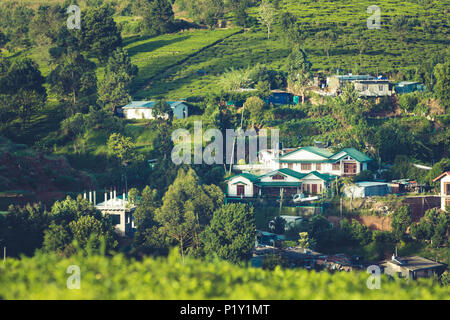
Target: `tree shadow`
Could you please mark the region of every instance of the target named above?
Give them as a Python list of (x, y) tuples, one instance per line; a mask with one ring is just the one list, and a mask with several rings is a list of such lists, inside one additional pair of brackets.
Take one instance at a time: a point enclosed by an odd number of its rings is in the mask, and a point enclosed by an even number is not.
[[(181, 36), (183, 37), (178, 37), (173, 39), (167, 40), (160, 40), (150, 41), (128, 48), (128, 53), (130, 57), (135, 55), (141, 52), (150, 52), (162, 47), (175, 43), (183, 41), (191, 37), (189, 36)], [(141, 39), (138, 40), (141, 41)]]

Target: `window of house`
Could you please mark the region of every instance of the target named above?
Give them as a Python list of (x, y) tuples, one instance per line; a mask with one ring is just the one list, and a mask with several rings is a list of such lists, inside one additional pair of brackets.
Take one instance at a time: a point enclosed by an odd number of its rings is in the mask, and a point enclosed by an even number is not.
[(302, 163), (301, 166), (301, 170), (304, 171), (311, 170), (312, 165), (309, 163)]
[(288, 168), (292, 170), (293, 169), (293, 165), (294, 164), (290, 163), (288, 164)]
[(384, 91), (384, 86), (380, 85), (379, 86), (379, 91)]
[(362, 85), (362, 90), (364, 91), (368, 90), (368, 85)]
[(340, 163), (334, 163), (332, 166), (332, 170), (335, 171), (339, 171), (340, 169)]
[(273, 177), (272, 175), (272, 180), (283, 180), (286, 178), (284, 176), (280, 175), (274, 175)]
[(321, 171), (322, 170), (322, 166), (321, 163), (317, 163), (316, 165), (316, 169), (317, 171)]
[(450, 183), (444, 183), (444, 194), (446, 195), (450, 195)]

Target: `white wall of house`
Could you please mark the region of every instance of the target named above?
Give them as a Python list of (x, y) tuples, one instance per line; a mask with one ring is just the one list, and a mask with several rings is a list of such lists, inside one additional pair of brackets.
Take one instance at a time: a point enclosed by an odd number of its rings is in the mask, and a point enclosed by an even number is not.
[(446, 190), (445, 188), (446, 184), (450, 184), (450, 175), (447, 175), (440, 179), (441, 187), (441, 194), (440, 192), (441, 198), (441, 210), (444, 210), (445, 212), (446, 203), (446, 201), (448, 206), (449, 205), (448, 202), (450, 202), (450, 195), (446, 195)]
[(312, 193), (313, 188), (313, 184), (317, 186), (317, 194), (321, 194), (326, 188), (325, 182), (314, 175), (310, 175), (305, 177), (301, 180), (302, 182), (302, 190), (305, 191), (309, 191), (309, 193)]
[[(273, 175), (264, 177), (259, 180), (262, 182), (277, 182), (275, 181), (284, 182), (300, 182), (300, 180), (294, 177), (288, 176), (290, 175), (285, 175), (281, 173), (274, 173)], [(277, 175), (277, 174), (285, 177), (284, 178), (283, 180), (279, 180), (273, 179), (273, 176)]]
[[(141, 108), (137, 107), (135, 108), (124, 108), (123, 111), (124, 117), (127, 119), (154, 119), (153, 112), (152, 108)], [(172, 108), (173, 112), (175, 118), (179, 119), (183, 119), (189, 116), (188, 110), (188, 106), (182, 103), (181, 103)]]
[(232, 178), (228, 181), (228, 196), (234, 197), (238, 197), (237, 186), (240, 185), (244, 185), (244, 197), (253, 197), (254, 193), (254, 186), (252, 182), (248, 179), (244, 177), (240, 176), (236, 176), (238, 177)]
[(122, 110), (125, 118), (128, 119), (154, 119), (151, 108), (127, 108)]

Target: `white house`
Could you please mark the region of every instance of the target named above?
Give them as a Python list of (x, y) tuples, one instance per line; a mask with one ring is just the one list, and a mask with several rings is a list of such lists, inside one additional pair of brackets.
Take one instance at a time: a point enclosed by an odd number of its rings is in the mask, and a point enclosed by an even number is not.
[(320, 173), (315, 171), (304, 174), (285, 168), (281, 168), (259, 176), (248, 173), (243, 173), (232, 176), (227, 179), (227, 194), (229, 197), (250, 198), (261, 196), (277, 197), (282, 195), (286, 197), (303, 192), (309, 194), (320, 194), (324, 192), (336, 176)]
[[(126, 119), (154, 119), (153, 112), (153, 108), (156, 102), (154, 101), (132, 101), (131, 103), (121, 108), (123, 115)], [(188, 105), (183, 101), (166, 101), (171, 107), (173, 111), (174, 117), (178, 119), (183, 119), (188, 117)]]
[(340, 176), (346, 176), (357, 175), (362, 171), (367, 169), (367, 163), (373, 160), (357, 150), (353, 148), (346, 148), (336, 153), (333, 153), (327, 149), (310, 146), (306, 147), (303, 147), (279, 157), (276, 161), (279, 163), (279, 168), (287, 168), (302, 173), (307, 173), (315, 171), (319, 173)]
[(441, 210), (446, 210), (446, 206), (450, 206), (450, 172), (448, 171), (443, 173), (439, 176), (433, 180), (433, 182), (440, 181), (440, 186), (441, 206)]

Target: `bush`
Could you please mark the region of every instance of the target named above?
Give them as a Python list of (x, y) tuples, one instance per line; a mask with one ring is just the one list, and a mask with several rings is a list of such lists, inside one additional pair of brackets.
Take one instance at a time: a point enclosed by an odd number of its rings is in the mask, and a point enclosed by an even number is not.
[[(255, 268), (237, 266), (223, 261), (203, 262), (188, 257), (183, 264), (179, 255), (172, 252), (168, 258), (144, 258), (141, 262), (125, 258), (122, 254), (112, 257), (90, 256), (74, 256), (64, 259), (60, 258), (55, 255), (38, 255), (32, 258), (8, 259), (0, 265), (0, 298), (5, 299), (173, 299), (341, 299), (403, 299), (407, 300), (426, 299), (448, 299), (448, 288), (441, 287), (428, 280), (407, 283), (406, 281), (388, 281), (388, 277), (382, 276), (381, 281), (382, 290), (368, 290), (366, 283), (368, 276), (366, 272), (319, 273), (293, 269), (269, 271)], [(65, 272), (70, 265), (78, 265), (81, 271), (81, 290), (67, 290), (67, 281), (69, 275)]]

